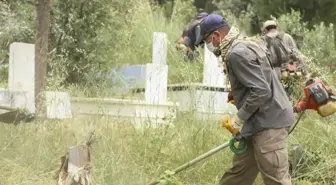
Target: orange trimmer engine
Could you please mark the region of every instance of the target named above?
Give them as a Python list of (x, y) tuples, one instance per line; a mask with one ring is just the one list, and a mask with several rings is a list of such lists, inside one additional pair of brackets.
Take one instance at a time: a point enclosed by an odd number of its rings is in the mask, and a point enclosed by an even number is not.
[(295, 106), (294, 111), (296, 112), (300, 112), (309, 109), (317, 111), (320, 115), (324, 117), (334, 113), (335, 111), (336, 113), (336, 99), (331, 89), (322, 82), (322, 80), (316, 80), (310, 79), (306, 84), (305, 88), (304, 89), (305, 94), (305, 98), (299, 101)]

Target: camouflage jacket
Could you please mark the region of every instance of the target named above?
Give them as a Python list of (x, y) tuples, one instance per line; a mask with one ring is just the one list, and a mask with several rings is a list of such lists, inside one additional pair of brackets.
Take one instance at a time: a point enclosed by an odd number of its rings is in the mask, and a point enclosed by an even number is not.
[(243, 136), (248, 136), (259, 132), (266, 129), (279, 128), (288, 128), (295, 122), (293, 109), (284, 89), (271, 64), (267, 55), (267, 50), (261, 42), (257, 43), (245, 38), (243, 39), (237, 39), (232, 42), (232, 46), (228, 49), (222, 51), (222, 58), (226, 59), (226, 66), (233, 96), (238, 112), (238, 117), (245, 121), (241, 132)]

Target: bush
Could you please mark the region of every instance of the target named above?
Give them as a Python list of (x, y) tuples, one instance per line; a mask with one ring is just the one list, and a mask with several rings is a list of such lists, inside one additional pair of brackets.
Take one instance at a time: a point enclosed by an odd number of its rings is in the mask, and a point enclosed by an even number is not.
[(26, 2), (16, 4), (18, 5), (13, 8), (9, 4), (5, 3), (0, 3), (0, 20), (1, 24), (0, 29), (0, 64), (8, 64), (9, 60), (9, 49), (10, 45), (14, 42), (19, 42), (34, 43), (34, 37), (35, 39), (33, 22), (35, 19), (35, 14), (34, 7), (30, 6), (30, 4)]
[[(57, 74), (67, 81), (58, 81), (65, 85), (72, 83), (76, 83), (81, 89), (99, 84), (94, 80), (97, 72), (109, 73), (111, 68), (126, 65), (152, 63), (152, 44), (153, 32), (164, 32), (168, 34), (168, 48), (169, 82), (182, 82), (194, 80), (199, 81), (202, 75), (199, 75), (203, 63), (195, 63), (191, 64), (183, 62), (182, 53), (175, 50), (175, 41), (180, 35), (185, 24), (196, 14), (196, 10), (192, 7), (192, 1), (176, 1), (173, 15), (168, 19), (164, 14), (161, 7), (151, 4), (145, 0), (138, 1), (108, 2), (92, 1), (96, 5), (83, 10), (85, 15), (91, 12), (99, 12), (106, 15), (102, 18), (97, 15), (97, 19), (92, 19), (92, 16), (79, 17), (82, 3), (78, 2), (67, 2), (67, 6), (56, 2), (56, 9), (54, 15), (54, 30), (51, 36), (54, 60), (50, 67), (50, 71), (58, 71)], [(85, 27), (89, 24), (93, 24), (93, 27)], [(110, 4), (109, 9), (105, 4)]]
[(192, 63), (187, 63), (183, 61), (183, 54), (176, 50), (175, 46), (175, 42), (180, 36), (184, 27), (192, 17), (196, 15), (196, 10), (192, 6), (192, 1), (176, 1), (173, 12), (173, 16), (169, 19), (166, 18), (161, 8), (157, 6), (152, 6), (146, 1), (142, 0), (137, 2), (137, 6), (132, 11), (132, 16), (130, 16), (130, 22), (121, 33), (117, 41), (118, 47), (114, 49), (114, 54), (112, 57), (115, 65), (143, 64), (152, 62), (152, 54), (153, 32), (165, 32), (168, 36), (168, 44), (167, 63), (169, 66), (169, 83), (174, 83), (181, 82), (186, 83), (191, 81), (196, 82), (201, 80), (202, 75), (200, 74), (203, 64), (202, 62)]
[(2, 83), (7, 84), (8, 78), (8, 67), (6, 66), (0, 66), (0, 83)]

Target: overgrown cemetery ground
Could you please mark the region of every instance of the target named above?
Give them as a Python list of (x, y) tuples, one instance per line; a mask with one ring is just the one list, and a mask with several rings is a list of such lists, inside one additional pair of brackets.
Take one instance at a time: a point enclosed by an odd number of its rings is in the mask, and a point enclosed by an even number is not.
[[(145, 94), (137, 95), (143, 99), (142, 106), (128, 109), (123, 115), (117, 111), (136, 104), (135, 102), (128, 104), (129, 100), (108, 100), (100, 99), (100, 103), (93, 106), (82, 102), (97, 102), (98, 99), (86, 99), (80, 98), (76, 101), (71, 96), (71, 116), (67, 111), (69, 98), (52, 96), (50, 102), (61, 101), (61, 106), (56, 103), (49, 105), (49, 110), (54, 110), (54, 116), (61, 120), (38, 121), (18, 125), (0, 124), (0, 172), (0, 184), (24, 184), (28, 185), (51, 184), (55, 183), (54, 177), (60, 165), (60, 158), (70, 146), (83, 143), (91, 122), (98, 138), (92, 146), (93, 175), (94, 184), (139, 185), (145, 184), (159, 176), (168, 169), (172, 169), (228, 140), (230, 136), (227, 131), (220, 127), (218, 116), (214, 116), (223, 110), (228, 111), (228, 104), (219, 104), (215, 101), (226, 102), (226, 96), (225, 87), (220, 87), (215, 81), (205, 80), (202, 85), (198, 84), (184, 84), (184, 87), (194, 87), (194, 90), (177, 91), (167, 91), (167, 86), (158, 90), (149, 85), (161, 86), (166, 84), (145, 77)], [(318, 184), (333, 184), (336, 162), (334, 141), (336, 137), (333, 131), (336, 126), (328, 123), (335, 121), (330, 118), (320, 119), (316, 113), (309, 110), (293, 135), (289, 136), (289, 143), (291, 148), (297, 144), (301, 144), (305, 151), (301, 165), (293, 173), (293, 181), (297, 184), (313, 184), (308, 181)], [(176, 176), (180, 184), (205, 185), (212, 185), (217, 183), (222, 174), (231, 164), (232, 151), (224, 150), (218, 154)], [(178, 102), (185, 100), (192, 94), (197, 95), (195, 99), (190, 98), (189, 102), (194, 109), (189, 109), (174, 103), (169, 104), (170, 109), (160, 109), (159, 105), (166, 104), (162, 99), (182, 96)], [(144, 123), (144, 120), (134, 121), (137, 116), (142, 116), (136, 112), (140, 111), (147, 116), (146, 125), (140, 127), (135, 123)], [(205, 57), (205, 69), (214, 70), (217, 65), (211, 65), (211, 57)], [(225, 90), (217, 92), (210, 92), (205, 87), (214, 87)], [(160, 110), (163, 115), (169, 112), (170, 117), (159, 116), (161, 120), (155, 117)], [(170, 89), (181, 88), (183, 85), (169, 85)], [(155, 79), (168, 79), (161, 70), (161, 76)], [(145, 95), (148, 89), (154, 89), (155, 93)], [(147, 70), (150, 65), (167, 65), (166, 64), (148, 64), (143, 67)], [(160, 95), (164, 96), (159, 103), (155, 102)], [(18, 78), (13, 78), (21, 83), (26, 83)], [(153, 125), (147, 123), (160, 123), (161, 126)], [(150, 108), (145, 107), (152, 104), (158, 105)], [(259, 176), (256, 184), (262, 184)], [(164, 58), (160, 57), (156, 61), (164, 61)], [(13, 97), (23, 97), (19, 93)], [(171, 112), (176, 106), (181, 108)], [(127, 111), (133, 112), (131, 116), (127, 114)], [(210, 111), (206, 114), (202, 114), (206, 110)], [(29, 103), (29, 98), (23, 99)], [(124, 120), (120, 117), (129, 117)], [(208, 75), (214, 74), (213, 70)], [(24, 102), (21, 106), (27, 106)], [(83, 109), (88, 106), (91, 109)]]
[[(1, 143), (0, 158), (0, 184), (6, 185), (11, 184), (36, 185), (55, 184), (53, 177), (60, 164), (60, 157), (65, 153), (69, 146), (82, 143), (85, 137), (91, 120), (94, 124), (94, 128), (98, 137), (97, 142), (92, 145), (92, 155), (94, 184), (110, 184), (123, 185), (127, 184), (142, 185), (157, 177), (167, 169), (172, 169), (187, 161), (228, 140), (229, 136), (226, 131), (220, 128), (217, 123), (212, 122), (195, 120), (192, 116), (183, 114), (175, 121), (173, 126), (155, 129), (147, 128), (140, 130), (136, 129), (128, 122), (118, 122), (102, 116), (93, 116), (60, 121), (37, 122), (16, 126), (4, 124), (0, 125), (0, 139)], [(333, 184), (335, 170), (335, 147), (334, 142), (336, 138), (333, 130), (334, 126), (330, 126), (321, 121), (313, 122), (317, 117), (312, 113), (313, 117), (308, 115), (289, 139), (291, 145), (301, 143), (306, 151), (304, 158), (306, 159), (305, 164), (295, 174), (294, 182), (298, 182), (298, 178), (303, 177), (318, 180), (318, 184)], [(225, 169), (230, 166), (232, 153), (228, 150), (224, 150), (200, 164), (181, 173), (177, 177), (183, 184), (198, 185), (215, 185)], [(311, 184), (307, 182), (302, 184)]]

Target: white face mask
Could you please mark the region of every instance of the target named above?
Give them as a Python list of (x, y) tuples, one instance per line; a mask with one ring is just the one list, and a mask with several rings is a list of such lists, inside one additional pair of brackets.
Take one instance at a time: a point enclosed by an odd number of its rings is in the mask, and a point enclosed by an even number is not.
[(207, 43), (206, 46), (209, 50), (210, 51), (212, 52), (216, 49), (218, 48), (213, 46), (215, 45), (212, 44), (213, 39), (213, 35), (212, 38), (211, 42)]

